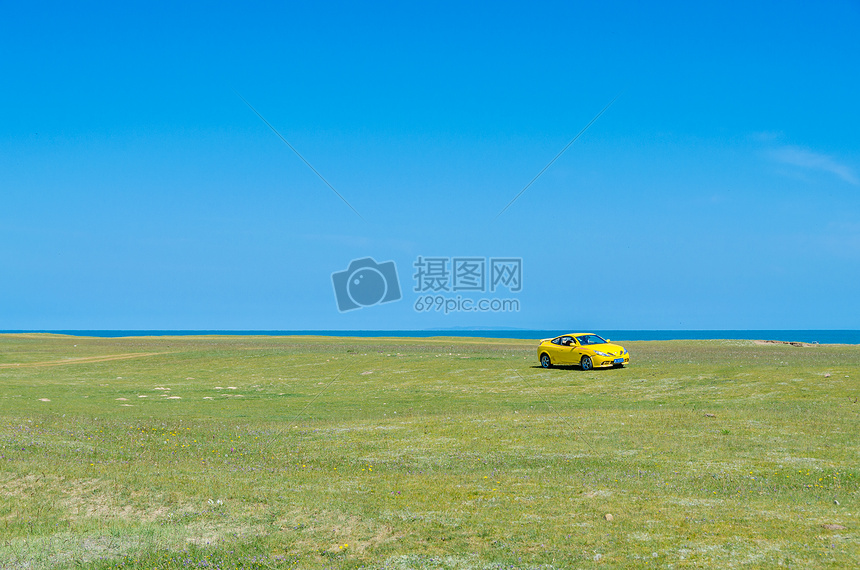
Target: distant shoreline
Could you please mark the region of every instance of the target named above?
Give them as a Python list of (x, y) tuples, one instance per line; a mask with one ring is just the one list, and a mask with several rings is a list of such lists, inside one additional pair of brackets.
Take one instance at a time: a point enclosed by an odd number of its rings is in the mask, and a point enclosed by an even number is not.
[[(417, 330), (143, 330), (139, 329), (117, 330), (87, 330), (59, 329), (1, 330), (0, 334), (56, 334), (72, 336), (108, 338), (152, 336), (316, 336), (339, 337), (404, 337), (411, 338), (456, 337), (510, 339), (538, 339), (552, 337), (567, 332), (586, 332), (585, 328), (573, 327), (563, 330), (503, 329)], [(744, 340), (761, 341), (767, 343), (805, 345), (828, 344), (860, 344), (860, 330), (620, 330), (586, 329), (611, 339), (621, 341), (676, 340)]]

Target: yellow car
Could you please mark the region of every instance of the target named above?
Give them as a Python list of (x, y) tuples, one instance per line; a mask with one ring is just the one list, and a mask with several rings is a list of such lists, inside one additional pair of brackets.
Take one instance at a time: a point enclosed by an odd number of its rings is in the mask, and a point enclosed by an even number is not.
[(549, 339), (543, 339), (536, 351), (542, 368), (549, 368), (555, 365), (578, 365), (584, 370), (606, 367), (620, 367), (629, 363), (629, 352), (620, 345), (614, 344), (593, 333), (571, 333)]

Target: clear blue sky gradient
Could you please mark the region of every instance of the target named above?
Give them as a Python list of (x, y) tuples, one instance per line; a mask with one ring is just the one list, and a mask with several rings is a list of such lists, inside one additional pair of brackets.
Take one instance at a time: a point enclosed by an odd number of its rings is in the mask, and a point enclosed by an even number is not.
[[(0, 329), (411, 329), (496, 326), (553, 329), (860, 329), (860, 4), (847, 2), (693, 3), (388, 3), (189, 4), (159, 3), (9, 3), (0, 24)], [(431, 256), (523, 257), (523, 287), (518, 314), (418, 314), (413, 309), (413, 261)], [(397, 263), (404, 300), (340, 314), (335, 303), (331, 274), (366, 256)], [(614, 105), (500, 217), (495, 216), (600, 109), (620, 93)], [(359, 219), (234, 93), (244, 96), (361, 213)]]

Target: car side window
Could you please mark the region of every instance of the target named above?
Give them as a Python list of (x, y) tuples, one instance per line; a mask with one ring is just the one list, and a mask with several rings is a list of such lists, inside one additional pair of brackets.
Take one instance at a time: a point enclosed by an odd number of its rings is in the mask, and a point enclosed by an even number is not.
[(551, 341), (552, 343), (557, 345), (561, 344), (561, 340), (560, 338), (556, 338)]

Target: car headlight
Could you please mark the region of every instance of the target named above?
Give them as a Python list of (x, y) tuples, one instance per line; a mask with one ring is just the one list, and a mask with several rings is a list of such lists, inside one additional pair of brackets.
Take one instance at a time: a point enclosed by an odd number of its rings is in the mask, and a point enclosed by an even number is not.
[(611, 355), (600, 351), (594, 350), (595, 354), (606, 357), (609, 357), (613, 355)]

